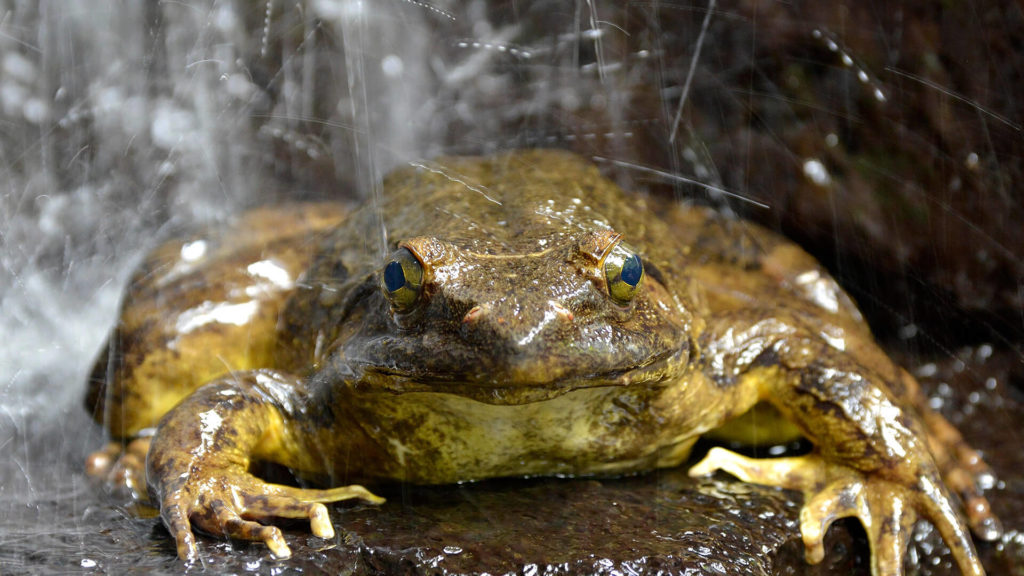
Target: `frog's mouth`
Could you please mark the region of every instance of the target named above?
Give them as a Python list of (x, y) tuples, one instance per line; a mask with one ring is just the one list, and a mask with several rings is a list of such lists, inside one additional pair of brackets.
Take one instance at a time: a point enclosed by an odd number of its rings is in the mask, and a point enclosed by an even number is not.
[(644, 362), (597, 370), (592, 365), (568, 366), (535, 361), (512, 364), (483, 366), (477, 369), (442, 370), (433, 362), (434, 371), (424, 370), (429, 366), (419, 365), (409, 369), (393, 363), (356, 366), (349, 363), (347, 368), (360, 376), (350, 381), (354, 389), (361, 392), (375, 391), (392, 394), (403, 394), (421, 392), (452, 394), (490, 404), (511, 405), (545, 401), (579, 389), (610, 387), (659, 387), (676, 380), (685, 369), (689, 349), (681, 348), (646, 357)]

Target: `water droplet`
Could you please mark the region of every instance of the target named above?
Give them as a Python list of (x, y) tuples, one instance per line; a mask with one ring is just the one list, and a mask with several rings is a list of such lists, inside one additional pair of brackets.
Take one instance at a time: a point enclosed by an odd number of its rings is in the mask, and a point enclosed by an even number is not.
[(203, 240), (198, 240), (184, 244), (181, 249), (181, 258), (187, 262), (194, 262), (205, 256), (207, 249), (207, 243)]
[(982, 361), (987, 360), (992, 355), (993, 351), (993, 347), (989, 344), (982, 344), (977, 348), (976, 353), (977, 358)]
[(34, 124), (41, 124), (49, 118), (49, 106), (39, 98), (31, 98), (26, 101), (22, 109), (23, 115), (28, 122)]
[(911, 323), (904, 326), (899, 330), (899, 337), (905, 340), (914, 338), (918, 333), (918, 328), (915, 324)]
[(809, 159), (804, 162), (803, 169), (804, 175), (813, 183), (821, 187), (828, 186), (832, 180), (825, 166), (822, 162), (816, 159)]
[(386, 76), (394, 78), (399, 76), (403, 73), (404, 65), (402, 59), (398, 56), (394, 54), (391, 54), (384, 57), (381, 62), (381, 66), (382, 70)]

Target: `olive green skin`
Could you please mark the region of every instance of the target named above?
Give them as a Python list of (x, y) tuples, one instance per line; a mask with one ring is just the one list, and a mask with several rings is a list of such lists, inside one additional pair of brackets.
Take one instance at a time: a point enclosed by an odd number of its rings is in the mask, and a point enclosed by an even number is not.
[[(385, 178), (381, 200), (349, 214), (337, 205), (296, 206), (246, 214), (234, 226), (205, 235), (207, 255), (178, 272), (188, 239), (167, 243), (150, 258), (133, 281), (110, 353), (97, 364), (89, 401), (115, 437), (133, 437), (165, 416), (149, 452), (148, 483), (184, 558), (195, 552), (186, 517), (212, 533), (223, 519), (207, 510), (188, 482), (229, 481), (253, 459), (272, 460), (329, 485), (389, 480), (444, 484), (498, 476), (614, 474), (681, 464), (697, 437), (719, 428), (724, 435), (774, 442), (802, 432), (816, 447), (807, 458), (757, 468), (718, 453), (694, 469), (705, 473), (719, 467), (748, 480), (795, 488), (826, 500), (810, 515), (826, 527), (836, 515), (885, 516), (890, 528), (868, 526), (878, 575), (902, 573), (899, 527), (921, 516), (939, 524), (965, 574), (982, 574), (963, 520), (942, 481), (980, 509), (970, 519), (975, 530), (993, 538), (998, 526), (973, 480), (985, 465), (944, 419), (928, 410), (914, 380), (879, 350), (851, 300), (815, 261), (795, 246), (752, 224), (722, 218), (713, 212), (626, 194), (589, 163), (565, 152), (534, 150), (481, 158), (448, 158), (416, 163)], [(641, 256), (645, 274), (628, 302), (612, 297), (605, 258), (620, 242)], [(399, 248), (410, 250), (422, 267), (423, 281), (411, 302), (392, 301), (381, 272)], [(250, 306), (248, 320), (186, 322), (220, 304)], [(774, 407), (777, 425), (751, 429), (740, 416), (762, 401)], [(250, 269), (254, 261), (274, 263), (284, 273), (272, 287)], [(860, 509), (833, 487), (867, 486)], [(244, 479), (242, 492), (259, 499), (270, 490)], [(906, 503), (913, 516), (889, 509), (894, 498)], [(273, 542), (255, 528), (234, 535)]]

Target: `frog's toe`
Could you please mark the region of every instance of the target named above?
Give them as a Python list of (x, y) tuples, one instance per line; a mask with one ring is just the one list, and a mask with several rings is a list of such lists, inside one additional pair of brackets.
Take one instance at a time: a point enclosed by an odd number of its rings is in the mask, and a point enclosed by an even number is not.
[(801, 531), (806, 550), (808, 562), (819, 563), (824, 557), (823, 538), (829, 526), (837, 519), (856, 516), (863, 523), (871, 544), (872, 576), (902, 576), (905, 556), (914, 525), (919, 518), (913, 503), (907, 500), (900, 489), (893, 485), (886, 487), (865, 482), (859, 473), (847, 470), (840, 478), (833, 481), (823, 488), (810, 493), (800, 515)]
[(309, 519), (311, 532), (319, 538), (332, 538), (336, 535), (327, 510), (323, 503), (358, 498), (375, 504), (384, 500), (360, 486), (348, 486), (323, 490), (305, 489), (267, 483), (246, 473), (229, 474), (221, 470), (221, 474), (171, 483), (163, 492), (161, 515), (176, 544), (179, 557), (187, 562), (193, 560), (197, 553), (193, 527), (210, 534), (241, 540), (263, 542), (275, 557), (284, 558), (291, 556), (291, 552), (280, 529), (268, 523), (280, 518)]
[(262, 541), (275, 557), (283, 559), (291, 556), (291, 552), (280, 529), (274, 526), (268, 526), (252, 520), (243, 519), (236, 510), (221, 501), (216, 501), (211, 504), (211, 509), (216, 525), (220, 527), (225, 537), (239, 540), (256, 541)]
[(986, 541), (994, 541), (1002, 536), (1003, 530), (1001, 523), (992, 511), (990, 504), (983, 494), (975, 476), (962, 467), (954, 467), (943, 474), (943, 478), (950, 491), (959, 494), (963, 502), (968, 524), (975, 535), (979, 538)]
[(914, 526), (918, 519), (918, 513), (911, 498), (905, 497), (898, 488), (891, 491), (876, 486), (870, 489), (866, 487), (863, 491), (861, 510), (857, 515), (864, 525), (871, 543), (873, 576), (902, 576), (904, 572), (904, 560)]
[(311, 531), (316, 536), (322, 538), (333, 538), (335, 534), (327, 509), (323, 503), (359, 499), (375, 504), (383, 503), (384, 499), (375, 495), (360, 485), (353, 485), (320, 490), (314, 489), (305, 489), (276, 485), (266, 485), (267, 488), (258, 493), (244, 496), (244, 517), (254, 519), (289, 518), (309, 518)]
[(110, 472), (122, 451), (120, 442), (110, 442), (103, 449), (92, 452), (87, 458), (85, 462), (85, 472), (88, 476), (96, 478), (103, 478)]
[(800, 513), (800, 528), (805, 547), (807, 562), (814, 564), (821, 562), (824, 557), (823, 539), (828, 529), (835, 520), (858, 515), (857, 504), (862, 497), (863, 484), (850, 485), (842, 482), (834, 482), (808, 499)]
[(192, 532), (188, 510), (178, 498), (173, 496), (163, 502), (161, 509), (161, 517), (170, 534), (175, 541), (177, 554), (180, 559), (190, 563), (196, 559), (198, 552), (195, 537)]
[(713, 448), (704, 459), (691, 468), (690, 476), (706, 475), (721, 470), (745, 481), (802, 491), (806, 500), (800, 515), (801, 532), (808, 562), (817, 563), (824, 557), (823, 537), (834, 520), (846, 517), (857, 517), (864, 526), (872, 546), (872, 576), (899, 576), (903, 575), (904, 559), (913, 526), (919, 518), (927, 519), (936, 527), (951, 550), (964, 576), (984, 576), (984, 571), (978, 559), (965, 524), (961, 520), (953, 501), (939, 480), (937, 470), (923, 471), (917, 479), (906, 484), (856, 470), (842, 464), (831, 462), (814, 453), (795, 457), (768, 459), (749, 458), (721, 448)]
[(995, 481), (994, 474), (979, 452), (970, 446), (953, 426), (938, 414), (926, 412), (923, 417), (929, 433), (927, 438), (931, 452), (934, 456), (943, 481), (949, 490), (959, 495), (963, 501), (968, 523), (973, 533), (980, 539), (988, 541), (996, 540), (1002, 536), (1003, 530), (1001, 523), (992, 511), (989, 503), (983, 495), (983, 486), (991, 486)]
[[(747, 482), (781, 487), (811, 494), (801, 511), (800, 521), (802, 537), (805, 545), (807, 562), (814, 564), (819, 563), (824, 557), (823, 537), (835, 519), (859, 515), (855, 505), (864, 485), (840, 481), (825, 484), (825, 470), (818, 458), (811, 455), (770, 459), (750, 458), (720, 447), (713, 447), (704, 458), (690, 469), (689, 476), (708, 475), (720, 470)], [(823, 485), (827, 486), (819, 491), (813, 488)]]
[(719, 470), (734, 476), (746, 482), (776, 486), (798, 490), (820, 483), (824, 473), (819, 466), (812, 465), (807, 456), (766, 459), (767, 458), (750, 458), (720, 447), (713, 447), (702, 460), (689, 469), (690, 477), (710, 475)]
[(94, 452), (86, 459), (85, 468), (86, 474), (103, 481), (108, 493), (128, 497), (136, 501), (144, 502), (147, 500), (145, 464), (151, 438), (146, 436), (133, 439), (126, 446), (119, 442), (111, 442), (104, 449)]

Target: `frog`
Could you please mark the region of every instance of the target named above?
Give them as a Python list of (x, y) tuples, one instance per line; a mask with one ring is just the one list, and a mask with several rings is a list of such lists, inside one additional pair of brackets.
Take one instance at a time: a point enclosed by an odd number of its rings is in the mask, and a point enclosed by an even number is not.
[[(303, 519), (317, 538), (335, 537), (326, 504), (347, 500), (384, 501), (363, 485), (385, 482), (445, 485), (501, 477), (606, 477), (685, 465), (696, 440), (704, 436), (775, 443), (802, 436), (812, 448), (806, 453), (759, 459), (718, 444), (688, 470), (696, 478), (722, 472), (744, 481), (802, 493), (799, 525), (808, 563), (824, 559), (824, 533), (839, 518), (859, 518), (869, 539), (872, 575), (902, 575), (911, 528), (921, 519), (935, 525), (964, 575), (984, 575), (973, 540), (996, 540), (1003, 530), (981, 488), (990, 468), (947, 419), (931, 409), (919, 383), (880, 347), (852, 299), (814, 257), (773, 231), (700, 205), (624, 191), (589, 160), (563, 150), (533, 150), (412, 161), (385, 177), (375, 201), (359, 206), (325, 202), (256, 208), (227, 223), (167, 241), (149, 255), (129, 282), (117, 325), (91, 376), (86, 403), (114, 441), (90, 457), (89, 473), (122, 481), (157, 508), (182, 560), (194, 562), (200, 552), (196, 533), (264, 543), (276, 558), (291, 553), (277, 518)], [(270, 462), (293, 471), (302, 485), (269, 482), (255, 473), (254, 462)]]

